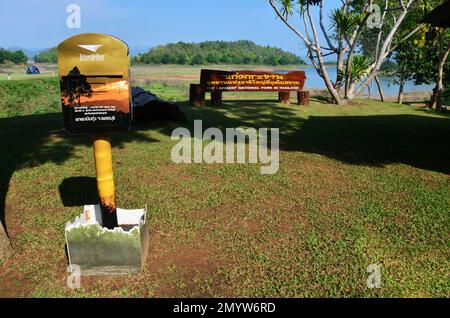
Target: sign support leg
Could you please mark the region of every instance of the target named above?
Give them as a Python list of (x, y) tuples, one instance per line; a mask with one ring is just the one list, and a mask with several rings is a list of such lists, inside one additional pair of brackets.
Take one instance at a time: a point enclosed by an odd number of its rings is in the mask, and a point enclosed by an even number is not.
[(282, 91), (283, 92), (279, 92), (279, 102), (283, 103), (284, 104), (289, 104), (290, 102), (290, 92), (286, 92)]
[(205, 89), (203, 85), (199, 84), (191, 84), (190, 87), (190, 105), (197, 107), (203, 107), (203, 106), (205, 102)]
[(218, 105), (222, 104), (222, 92), (220, 91), (212, 91), (211, 94), (211, 101), (212, 105)]

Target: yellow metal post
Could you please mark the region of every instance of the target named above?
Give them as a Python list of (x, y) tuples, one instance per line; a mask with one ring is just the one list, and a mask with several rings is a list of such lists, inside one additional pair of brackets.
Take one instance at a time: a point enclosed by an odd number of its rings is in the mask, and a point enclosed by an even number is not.
[(116, 210), (116, 202), (114, 182), (111, 145), (110, 138), (104, 135), (94, 135), (93, 139), (94, 157), (95, 161), (97, 185), (102, 215), (103, 226), (111, 229), (118, 226)]

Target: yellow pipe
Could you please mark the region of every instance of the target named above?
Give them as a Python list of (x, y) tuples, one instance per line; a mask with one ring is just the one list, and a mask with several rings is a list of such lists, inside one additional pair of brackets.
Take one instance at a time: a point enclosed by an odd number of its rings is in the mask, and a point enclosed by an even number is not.
[(117, 227), (116, 203), (114, 181), (112, 161), (112, 155), (110, 138), (108, 136), (100, 135), (93, 135), (93, 141), (94, 155), (96, 171), (96, 175), (99, 198), (102, 211), (103, 225), (109, 228)]

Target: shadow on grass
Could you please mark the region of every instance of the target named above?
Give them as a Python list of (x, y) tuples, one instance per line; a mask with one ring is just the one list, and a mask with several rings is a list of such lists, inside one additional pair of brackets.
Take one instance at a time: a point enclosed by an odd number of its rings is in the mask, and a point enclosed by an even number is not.
[(96, 179), (92, 177), (87, 177), (79, 176), (77, 177), (73, 177), (67, 178), (63, 180), (59, 187), (59, 191), (62, 202), (65, 207), (77, 207), (86, 205), (91, 204), (98, 203), (97, 188), (97, 184)]
[(209, 106), (191, 111), (188, 117), (188, 128), (193, 131), (193, 119), (203, 119), (203, 129), (210, 127), (217, 127), (223, 129), (230, 127), (280, 128), (280, 149), (287, 151), (297, 151), (320, 154), (350, 164), (374, 166), (382, 166), (393, 163), (403, 163), (419, 168), (449, 174), (450, 170), (450, 117), (433, 117), (422, 114), (353, 116), (311, 116), (307, 118), (298, 117), (298, 113), (292, 108), (284, 107), (269, 101), (256, 100), (258, 101), (228, 101), (219, 106)]
[(375, 166), (381, 166), (393, 163), (400, 163), (410, 165), (418, 168), (440, 172), (448, 174), (450, 170), (449, 160), (450, 156), (450, 120), (443, 118), (430, 117), (411, 115), (380, 115), (373, 116), (310, 117), (298, 132), (286, 138), (282, 147), (286, 150), (291, 150), (322, 154), (340, 161), (352, 164)]
[[(74, 156), (75, 148), (80, 145), (90, 146), (92, 143), (90, 136), (70, 136), (64, 131), (62, 117), (60, 113), (50, 114), (22, 116), (7, 118), (0, 118), (0, 219), (6, 231), (5, 212), (6, 208), (5, 201), (9, 185), (10, 178), (17, 169), (28, 167), (35, 167), (50, 162), (60, 164)], [(155, 142), (140, 131), (133, 129), (126, 133), (120, 133), (112, 135), (112, 141), (114, 146), (122, 147), (124, 143), (135, 140), (145, 142)], [(75, 204), (78, 198), (66, 196), (70, 188), (74, 189), (83, 185), (79, 183), (80, 179), (74, 179), (72, 180), (66, 180), (60, 187), (63, 203), (71, 204)]]
[[(125, 143), (131, 141), (155, 142), (142, 131), (154, 130), (170, 136), (174, 127), (183, 126), (193, 131), (193, 119), (203, 119), (203, 129), (214, 127), (222, 129), (235, 127), (280, 128), (280, 150), (297, 151), (320, 154), (346, 163), (359, 165), (380, 166), (392, 163), (401, 163), (428, 170), (450, 174), (450, 118), (427, 116), (423, 113), (414, 115), (342, 116), (312, 116), (308, 118), (299, 117), (295, 108), (281, 106), (271, 100), (247, 100), (245, 101), (226, 101), (220, 106), (209, 106), (199, 109), (193, 108), (184, 103), (180, 103), (188, 118), (186, 123), (175, 123), (159, 122), (134, 124), (132, 131), (113, 135), (113, 147), (123, 147)], [(0, 119), (0, 219), (5, 226), (5, 201), (10, 179), (15, 170), (25, 167), (35, 167), (47, 162), (62, 163), (74, 155), (75, 147), (79, 145), (91, 146), (90, 136), (69, 136), (64, 132), (61, 113), (26, 116)], [(92, 180), (69, 178), (59, 188), (64, 205), (82, 205), (87, 202), (86, 197), (82, 200), (71, 192), (88, 183), (90, 188), (94, 188)]]

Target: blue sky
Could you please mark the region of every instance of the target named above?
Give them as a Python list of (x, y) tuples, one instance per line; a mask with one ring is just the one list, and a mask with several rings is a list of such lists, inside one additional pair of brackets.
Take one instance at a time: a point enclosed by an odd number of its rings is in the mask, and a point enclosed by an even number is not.
[[(198, 42), (206, 40), (233, 40), (246, 39), (254, 41), (259, 44), (280, 47), (305, 57), (305, 50), (298, 38), (275, 17), (275, 13), (266, 0), (119, 0), (0, 0), (0, 47), (46, 48), (55, 46), (64, 39), (77, 33), (96, 32), (114, 35), (122, 39), (132, 47), (150, 47), (171, 42)], [(81, 29), (68, 29), (65, 21), (69, 15), (66, 11), (67, 6), (73, 3), (81, 6)], [(338, 6), (339, 0), (327, 1), (328, 9)]]

